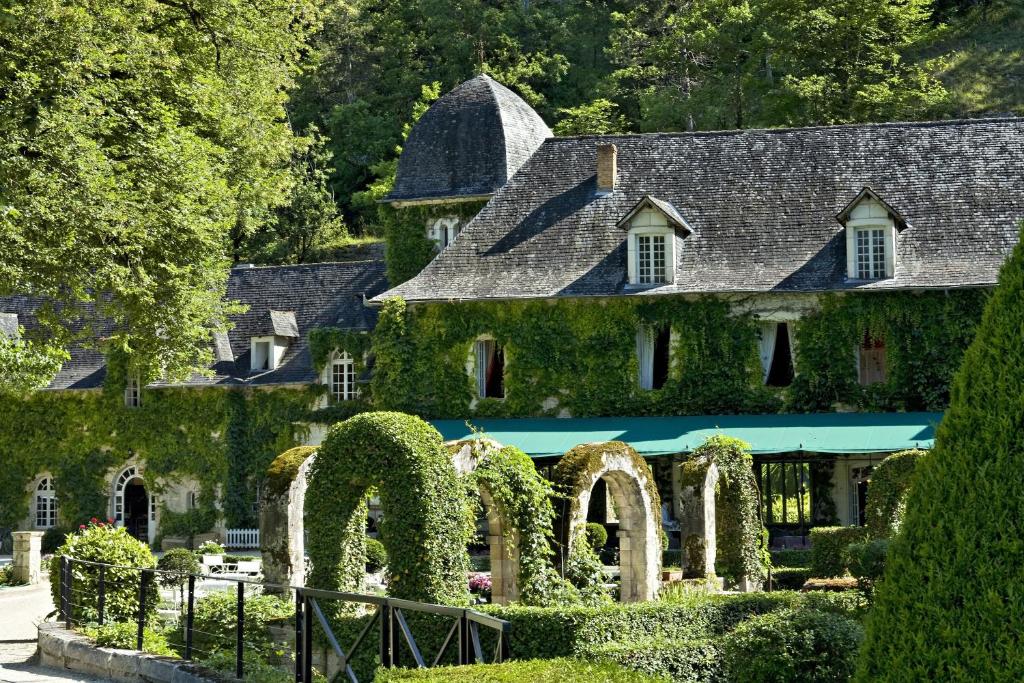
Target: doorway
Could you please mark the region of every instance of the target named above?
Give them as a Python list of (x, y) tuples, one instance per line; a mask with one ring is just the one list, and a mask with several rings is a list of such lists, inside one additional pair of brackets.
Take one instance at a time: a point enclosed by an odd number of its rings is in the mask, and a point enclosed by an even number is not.
[(144, 485), (141, 479), (134, 479), (124, 488), (124, 525), (130, 535), (143, 542), (148, 544), (149, 523), (148, 525), (149, 511), (148, 496)]

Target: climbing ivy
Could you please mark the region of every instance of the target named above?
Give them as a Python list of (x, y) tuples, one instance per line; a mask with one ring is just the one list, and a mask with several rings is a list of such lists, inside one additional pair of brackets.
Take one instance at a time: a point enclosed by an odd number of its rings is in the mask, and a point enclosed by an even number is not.
[(749, 445), (740, 440), (723, 435), (716, 435), (709, 438), (691, 454), (690, 460), (683, 464), (682, 484), (702, 486), (708, 469), (712, 464), (717, 465), (720, 477), (715, 490), (716, 573), (736, 582), (745, 577), (755, 582), (764, 581), (770, 563), (758, 497), (758, 490), (752, 467), (753, 462)]
[(386, 249), (386, 263), (388, 280), (393, 287), (410, 279), (420, 272), (436, 256), (436, 246), (427, 236), (428, 224), (439, 217), (456, 216), (465, 222), (480, 212), (486, 201), (438, 205), (422, 205), (397, 209), (388, 205), (381, 205), (378, 214), (384, 226)]
[(0, 397), (0, 462), (4, 463), (0, 481), (0, 526), (15, 525), (28, 515), (31, 493), (26, 487), (43, 471), (54, 476), (61, 518), (76, 525), (92, 517), (106, 518), (110, 493), (107, 477), (134, 456), (143, 461), (149, 491), (159, 496), (162, 483), (191, 477), (200, 484), (199, 509), (186, 514), (161, 514), (161, 534), (198, 533), (209, 530), (219, 515), (213, 503), (222, 491), (228, 526), (252, 526), (256, 484), (275, 455), (303, 439), (295, 423), (306, 418), (313, 395), (308, 388), (280, 388), (270, 391), (217, 387), (173, 387), (143, 388), (139, 408), (124, 407), (122, 382), (110, 378), (125, 375), (117, 370), (120, 361), (115, 360), (102, 391), (41, 391), (22, 398)]
[(387, 582), (389, 593), (394, 597), (445, 604), (463, 604), (467, 599), (466, 573), (468, 569), (467, 544), (473, 535), (473, 520), (464, 490), (438, 432), (420, 418), (393, 412), (362, 413), (332, 427), (325, 439), (312, 466), (306, 500), (306, 519), (309, 532), (308, 548), (312, 565), (309, 583), (312, 587), (336, 590), (359, 588), (365, 562), (364, 535), (366, 496), (371, 489), (376, 489), (384, 515), (379, 532), (388, 554)]

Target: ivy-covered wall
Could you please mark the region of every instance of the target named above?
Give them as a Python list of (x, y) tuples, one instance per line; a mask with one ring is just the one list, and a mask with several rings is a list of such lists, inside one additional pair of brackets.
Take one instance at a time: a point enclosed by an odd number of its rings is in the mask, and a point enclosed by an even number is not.
[[(839, 402), (864, 410), (941, 410), (947, 404), (949, 381), (972, 335), (988, 292), (984, 289), (949, 292), (824, 295), (819, 311), (803, 318), (796, 328), (796, 381), (782, 390), (764, 387), (757, 349), (757, 318), (732, 314), (729, 303), (717, 297), (548, 301), (422, 304), (408, 307), (398, 299), (384, 305), (373, 343), (377, 363), (372, 383), (375, 406), (439, 418), (557, 415), (564, 407), (574, 416), (704, 414), (792, 411), (829, 411)], [(635, 331), (643, 323), (671, 325), (673, 333), (672, 367), (665, 387), (650, 392), (638, 389)], [(490, 333), (505, 349), (505, 399), (474, 399), (474, 382), (465, 370), (475, 338)], [(856, 350), (865, 333), (886, 341), (888, 380), (865, 388), (857, 383)]]
[(480, 212), (486, 201), (468, 202), (414, 206), (398, 209), (383, 204), (378, 213), (384, 225), (387, 273), (389, 282), (392, 287), (396, 286), (415, 276), (433, 259), (437, 252), (434, 244), (428, 237), (426, 233), (428, 222), (441, 217), (455, 216), (466, 222)]
[(94, 516), (106, 518), (110, 493), (106, 479), (112, 468), (120, 467), (134, 455), (144, 462), (148, 488), (158, 494), (156, 480), (193, 479), (200, 484), (199, 508), (187, 513), (163, 513), (159, 533), (173, 535), (207, 531), (217, 519), (213, 507), (218, 489), (223, 493), (224, 513), (228, 526), (254, 527), (255, 484), (276, 455), (302, 440), (294, 423), (306, 419), (316, 392), (314, 388), (279, 388), (264, 390), (216, 387), (195, 387), (143, 389), (141, 407), (125, 408), (121, 387), (110, 381), (104, 390), (38, 392), (25, 398), (0, 397), (0, 526), (15, 526), (29, 513), (30, 493), (26, 488), (38, 474), (48, 470), (55, 478), (61, 519), (77, 524)]

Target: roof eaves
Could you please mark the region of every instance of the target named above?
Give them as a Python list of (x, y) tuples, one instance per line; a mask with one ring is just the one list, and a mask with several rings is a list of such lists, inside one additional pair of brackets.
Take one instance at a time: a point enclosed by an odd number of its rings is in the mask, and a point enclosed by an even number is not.
[(648, 206), (654, 208), (664, 215), (675, 228), (684, 232), (688, 235), (696, 232), (670, 202), (656, 198), (651, 195), (645, 195), (627, 214), (616, 223), (616, 227), (623, 229), (627, 229), (629, 223), (636, 214), (644, 208)]

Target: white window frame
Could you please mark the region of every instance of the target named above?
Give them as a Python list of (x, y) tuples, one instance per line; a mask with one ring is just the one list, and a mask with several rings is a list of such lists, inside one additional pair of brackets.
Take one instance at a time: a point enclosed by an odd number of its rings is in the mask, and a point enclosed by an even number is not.
[(57, 525), (57, 501), (53, 479), (49, 474), (40, 479), (35, 488), (34, 523), (35, 529), (48, 529)]
[[(663, 213), (651, 207), (647, 207), (636, 214), (630, 221), (630, 227), (627, 238), (627, 260), (628, 281), (632, 286), (651, 287), (674, 283), (676, 260), (676, 234)], [(663, 240), (664, 250), (664, 272), (662, 278), (642, 282), (641, 273), (645, 270), (642, 266), (641, 238), (659, 238)], [(653, 263), (650, 270), (653, 272)]]
[(332, 399), (336, 401), (345, 401), (352, 400), (358, 397), (359, 393), (356, 380), (354, 359), (345, 351), (336, 350), (332, 352), (328, 368), (328, 382)]
[(446, 216), (434, 219), (428, 222), (427, 232), (427, 236), (434, 244), (438, 252), (442, 251), (452, 244), (457, 236), (461, 231), (462, 226), (459, 218), (455, 216)]
[[(849, 279), (857, 281), (871, 281), (893, 277), (895, 265), (896, 229), (893, 219), (889, 215), (888, 210), (872, 198), (864, 198), (850, 213), (850, 217), (846, 223), (847, 275)], [(869, 260), (871, 277), (861, 277), (858, 247), (860, 235), (873, 233), (880, 230), (884, 251), (880, 263), (872, 245)]]
[[(252, 372), (262, 372), (275, 370), (277, 366), (276, 338), (273, 336), (251, 337), (250, 364)], [(261, 344), (267, 344), (267, 351), (265, 356), (258, 352)], [(261, 360), (266, 360), (265, 365)]]
[(137, 408), (141, 406), (141, 379), (136, 375), (129, 375), (126, 380), (126, 384), (124, 392), (124, 403), (126, 408)]
[[(116, 526), (122, 526), (124, 513), (124, 491), (128, 483), (137, 478), (142, 480), (142, 477), (137, 466), (131, 465), (124, 469), (115, 480), (114, 506), (113, 515)], [(152, 502), (153, 497), (149, 495), (148, 489), (147, 494)]]

